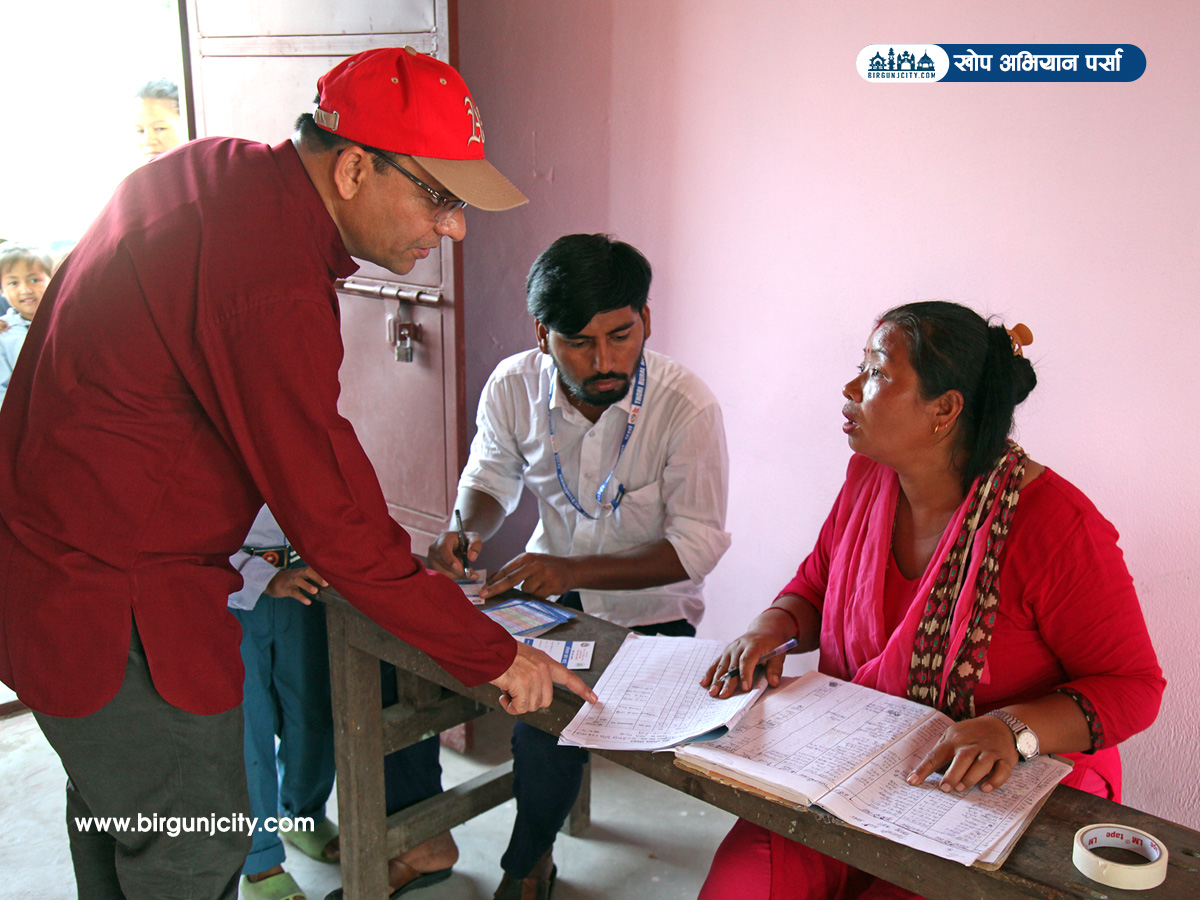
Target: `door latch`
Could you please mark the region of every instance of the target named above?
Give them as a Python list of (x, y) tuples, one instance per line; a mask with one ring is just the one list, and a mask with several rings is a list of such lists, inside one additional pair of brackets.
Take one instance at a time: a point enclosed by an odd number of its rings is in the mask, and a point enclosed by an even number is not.
[(396, 362), (410, 363), (414, 361), (415, 342), (421, 342), (421, 326), (417, 323), (401, 321), (397, 315), (387, 317), (387, 340), (394, 348)]

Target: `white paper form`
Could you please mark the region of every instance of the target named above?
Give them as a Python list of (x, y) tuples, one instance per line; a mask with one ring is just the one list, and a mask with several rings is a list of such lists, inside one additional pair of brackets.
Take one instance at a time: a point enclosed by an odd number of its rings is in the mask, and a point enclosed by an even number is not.
[(590, 668), (594, 650), (594, 641), (561, 641), (538, 638), (522, 638), (524, 643), (542, 651), (569, 669), (578, 670), (585, 670)]
[(946, 722), (932, 719), (865, 766), (819, 801), (820, 806), (852, 825), (906, 845), (968, 865), (978, 860), (989, 862), (1000, 855), (1014, 829), (1019, 827), (1046, 794), (1071, 770), (1068, 764), (1043, 755), (1017, 765), (1004, 786), (987, 794), (975, 788), (963, 793), (941, 791), (937, 774), (918, 787), (909, 785), (905, 779), (945, 731)]
[(480, 596), (480, 592), (486, 580), (487, 574), (487, 569), (478, 569), (473, 571), (476, 577), (473, 579), (459, 579), (455, 581), (465, 595), (474, 605), (478, 606), (483, 605), (486, 601)]
[(668, 748), (718, 729), (722, 730), (757, 699), (765, 687), (765, 679), (751, 691), (725, 700), (713, 699), (698, 682), (723, 650), (724, 642), (696, 638), (629, 635), (594, 687), (600, 701), (584, 705), (561, 734), (559, 743), (602, 749), (629, 750), (651, 750)]

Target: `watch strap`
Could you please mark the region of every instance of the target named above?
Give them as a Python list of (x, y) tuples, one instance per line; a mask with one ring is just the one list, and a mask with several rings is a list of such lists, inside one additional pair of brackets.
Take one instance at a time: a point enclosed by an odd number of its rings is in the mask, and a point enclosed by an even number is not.
[[(1023, 760), (1027, 761), (1040, 754), (1037, 748), (1037, 737), (1030, 727), (1015, 715), (1004, 709), (991, 710), (988, 715), (994, 716), (1006, 724), (1012, 731), (1019, 755)], [(1027, 732), (1032, 737), (1034, 745), (1031, 752), (1022, 749), (1021, 735)]]

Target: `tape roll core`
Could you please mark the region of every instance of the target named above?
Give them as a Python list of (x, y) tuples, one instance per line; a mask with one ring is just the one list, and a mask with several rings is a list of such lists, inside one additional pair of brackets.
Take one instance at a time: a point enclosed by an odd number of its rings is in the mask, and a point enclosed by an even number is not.
[[(1077, 869), (1087, 877), (1104, 885), (1121, 889), (1142, 890), (1156, 887), (1164, 881), (1167, 869), (1168, 851), (1158, 840), (1148, 833), (1113, 823), (1102, 823), (1085, 826), (1075, 833), (1072, 858)], [(1095, 847), (1116, 847), (1132, 851), (1148, 860), (1143, 864), (1129, 864), (1111, 861), (1092, 852)]]

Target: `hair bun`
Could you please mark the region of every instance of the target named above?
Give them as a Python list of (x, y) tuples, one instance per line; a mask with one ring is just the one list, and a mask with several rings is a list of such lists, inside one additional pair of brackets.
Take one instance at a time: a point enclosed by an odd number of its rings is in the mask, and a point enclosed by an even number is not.
[(1013, 358), (1013, 369), (1014, 381), (1013, 385), (1015, 406), (1022, 403), (1036, 386), (1037, 382), (1036, 374), (1030, 361), (1022, 356), (1018, 356)]
[(1011, 330), (1002, 325), (993, 325), (989, 327), (994, 355), (992, 357), (994, 363), (1011, 373), (1011, 380), (1007, 386), (1011, 404), (1014, 408), (1022, 403), (1036, 386), (1037, 381), (1033, 366), (1023, 353), (1023, 347), (1033, 343), (1033, 335), (1028, 326), (1019, 322)]

